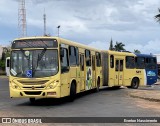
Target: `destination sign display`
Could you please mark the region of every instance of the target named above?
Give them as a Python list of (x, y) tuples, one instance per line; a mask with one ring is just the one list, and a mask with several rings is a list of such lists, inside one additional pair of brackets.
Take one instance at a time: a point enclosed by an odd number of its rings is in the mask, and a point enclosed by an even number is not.
[(12, 49), (27, 48), (57, 48), (58, 47), (58, 43), (56, 39), (44, 39), (46, 40), (40, 39), (33, 39), (31, 40), (18, 40), (13, 42), (12, 45)]

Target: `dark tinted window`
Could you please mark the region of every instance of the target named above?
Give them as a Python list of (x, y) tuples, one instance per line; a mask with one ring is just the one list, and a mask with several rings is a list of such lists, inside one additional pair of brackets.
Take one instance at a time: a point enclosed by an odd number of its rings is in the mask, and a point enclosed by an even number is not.
[(146, 58), (145, 68), (148, 69), (156, 69), (157, 63), (156, 62), (156, 58), (154, 57), (150, 58)]
[(115, 70), (118, 71), (119, 71), (119, 60), (116, 60), (116, 65)]
[(78, 66), (79, 64), (79, 52), (77, 47), (76, 49), (76, 62)]
[(95, 70), (95, 56), (92, 56), (92, 70)]
[(139, 69), (144, 69), (145, 67), (145, 58), (143, 57), (137, 57), (135, 58), (136, 68)]
[(126, 59), (126, 68), (132, 69), (135, 68), (135, 58), (132, 56), (127, 56)]
[(86, 62), (86, 66), (91, 66), (91, 55), (89, 50), (85, 50), (85, 54)]
[(69, 66), (68, 53), (68, 49), (64, 48), (61, 48), (61, 53), (63, 50), (63, 55), (61, 55), (61, 73), (64, 73), (69, 71)]
[(114, 56), (112, 54), (110, 57), (110, 67), (113, 68), (114, 68)]
[(69, 60), (70, 66), (75, 65), (76, 65), (76, 52), (75, 47), (71, 46), (69, 46)]
[(84, 55), (80, 55), (80, 67), (81, 71), (84, 71)]
[(61, 66), (63, 70), (63, 67), (68, 67), (69, 66), (68, 59), (68, 53), (67, 49), (63, 48), (60, 48), (64, 50), (64, 55), (65, 56), (61, 57)]
[(101, 65), (101, 54), (100, 53), (96, 53), (96, 63), (97, 67), (100, 67)]
[(120, 71), (123, 71), (123, 60), (120, 60)]

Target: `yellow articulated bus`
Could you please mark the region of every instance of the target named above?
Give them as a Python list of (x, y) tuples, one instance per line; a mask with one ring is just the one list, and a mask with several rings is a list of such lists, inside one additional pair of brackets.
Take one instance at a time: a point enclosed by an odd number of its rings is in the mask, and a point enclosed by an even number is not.
[(126, 52), (108, 51), (102, 51), (102, 65), (103, 85), (106, 86), (111, 87), (115, 87), (126, 86), (130, 88), (136, 89), (140, 86), (142, 86), (146, 85), (146, 73), (144, 67), (142, 68), (141, 69), (138, 65), (136, 68), (136, 64), (138, 64), (136, 61), (136, 56), (134, 53)]
[(9, 79), (10, 97), (13, 98), (17, 97), (22, 98), (29, 98), (31, 102), (35, 102), (35, 98), (59, 98), (69, 96), (72, 101), (74, 100), (76, 94), (85, 91), (92, 89), (98, 90), (102, 85), (102, 76), (101, 55), (101, 51), (91, 48), (81, 44), (57, 37), (25, 37), (27, 38), (22, 38), (14, 40), (12, 44), (11, 58), (10, 75)]

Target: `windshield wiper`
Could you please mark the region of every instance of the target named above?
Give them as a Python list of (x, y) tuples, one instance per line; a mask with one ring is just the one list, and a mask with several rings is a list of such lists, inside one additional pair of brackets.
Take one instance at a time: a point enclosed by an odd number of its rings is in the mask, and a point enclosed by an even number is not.
[(40, 39), (47, 48), (49, 46), (41, 39)]
[(33, 68), (33, 74), (34, 76), (35, 72), (37, 69), (39, 62), (39, 60), (40, 62), (45, 53), (47, 49), (45, 47), (40, 54), (38, 54), (37, 62), (36, 67)]
[(42, 58), (46, 51), (46, 49), (45, 47), (39, 55), (38, 53), (38, 57), (37, 62), (39, 62)]

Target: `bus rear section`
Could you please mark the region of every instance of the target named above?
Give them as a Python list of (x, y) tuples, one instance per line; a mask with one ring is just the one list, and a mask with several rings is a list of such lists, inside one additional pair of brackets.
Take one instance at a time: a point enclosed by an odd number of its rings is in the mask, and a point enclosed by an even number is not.
[(140, 86), (146, 85), (145, 84), (145, 70), (143, 69), (137, 69), (136, 66), (135, 59), (136, 55), (132, 53), (128, 52), (124, 52), (110, 51), (102, 51), (102, 66), (103, 84), (105, 86), (112, 87), (116, 87), (125, 86), (129, 88), (133, 88), (136, 89)]
[(158, 78), (158, 71), (157, 60), (156, 56), (151, 55), (147, 54), (136, 54), (136, 65), (137, 69), (144, 69), (145, 73), (144, 75), (145, 79), (145, 85), (152, 85), (156, 83)]

